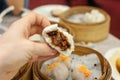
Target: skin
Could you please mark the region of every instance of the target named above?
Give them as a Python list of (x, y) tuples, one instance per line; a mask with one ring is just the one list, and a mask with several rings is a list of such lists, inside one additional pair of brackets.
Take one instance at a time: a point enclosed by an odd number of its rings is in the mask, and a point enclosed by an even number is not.
[(6, 0), (6, 2), (9, 6), (13, 5), (15, 8), (16, 9), (12, 12), (16, 15), (20, 14), (20, 13), (22, 10), (24, 6), (24, 0)]
[(50, 25), (50, 22), (44, 17), (38, 14), (34, 13), (31, 13), (29, 14), (23, 18), (13, 23), (10, 27), (0, 38), (0, 70), (0, 78), (2, 78), (4, 80), (8, 80), (12, 78), (17, 72), (20, 68), (22, 66), (26, 63), (28, 62), (32, 62), (38, 60), (46, 59), (51, 58), (58, 56), (58, 52), (53, 49), (50, 47), (45, 43), (36, 43), (29, 40), (28, 39), (30, 36), (37, 33), (37, 34), (41, 34), (42, 30), (46, 27)]

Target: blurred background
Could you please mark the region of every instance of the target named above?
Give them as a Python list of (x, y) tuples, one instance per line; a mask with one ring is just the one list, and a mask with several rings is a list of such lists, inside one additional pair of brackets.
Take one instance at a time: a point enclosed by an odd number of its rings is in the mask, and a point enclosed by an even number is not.
[(119, 11), (120, 7), (120, 0), (51, 0), (53, 1), (49, 0), (29, 0), (29, 9), (32, 9), (41, 5), (52, 4), (61, 4), (68, 5), (72, 7), (74, 6), (87, 5), (99, 7), (103, 9), (108, 12), (108, 13), (111, 17), (111, 21), (110, 30), (111, 33), (116, 36), (120, 39), (120, 18), (119, 13), (120, 15), (120, 9)]
[[(20, 2), (16, 4), (17, 3), (12, 3), (17, 5), (23, 6), (31, 10), (32, 10), (37, 7), (43, 6), (44, 5), (53, 4), (66, 5), (72, 7), (77, 6), (81, 6), (85, 5), (94, 6), (104, 9), (111, 17), (110, 29), (110, 33), (111, 33), (120, 39), (120, 18), (119, 13), (120, 15), (120, 9), (119, 11), (120, 7), (120, 0), (5, 0), (7, 1), (3, 0), (0, 0), (0, 12), (2, 12), (6, 7), (7, 9), (8, 5), (11, 5), (11, 2), (17, 1)], [(17, 16), (16, 18), (16, 16), (14, 17), (14, 15), (10, 14), (13, 16), (13, 19), (11, 20), (8, 19), (9, 17), (6, 18), (5, 16), (4, 19), (2, 23), (0, 24), (3, 26), (5, 26), (1, 24), (6, 24), (7, 27), (8, 26), (10, 25), (5, 23), (9, 22), (7, 23), (11, 23), (11, 22), (16, 20), (21, 17)], [(18, 13), (14, 11), (14, 14), (18, 14)], [(18, 8), (17, 8), (18, 10), (20, 9)]]

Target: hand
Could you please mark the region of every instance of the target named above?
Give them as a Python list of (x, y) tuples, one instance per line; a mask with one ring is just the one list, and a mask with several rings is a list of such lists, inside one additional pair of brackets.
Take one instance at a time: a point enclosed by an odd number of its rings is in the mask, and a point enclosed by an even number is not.
[(24, 0), (6, 0), (7, 4), (10, 6), (14, 6), (15, 8), (16, 9), (12, 12), (16, 15), (18, 15), (22, 10), (24, 6)]
[(47, 44), (43, 43), (36, 43), (29, 40), (28, 39), (30, 36), (36, 33), (39, 34), (41, 34), (42, 30), (49, 25), (50, 25), (49, 21), (44, 17), (38, 14), (34, 13), (30, 13), (25, 17), (13, 23), (8, 30), (0, 38), (0, 78), (3, 77), (2, 79), (5, 80), (11, 79), (17, 72), (21, 66), (22, 66), (29, 61), (29, 62), (37, 60), (40, 60), (41, 58), (45, 58), (44, 59), (49, 57), (50, 58), (54, 57), (58, 55), (56, 51), (50, 48)]

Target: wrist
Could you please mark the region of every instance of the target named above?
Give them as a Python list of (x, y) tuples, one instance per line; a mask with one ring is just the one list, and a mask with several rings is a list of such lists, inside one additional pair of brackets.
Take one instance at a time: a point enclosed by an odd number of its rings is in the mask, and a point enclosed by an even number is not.
[[(11, 68), (15, 66), (12, 65), (10, 65), (12, 64), (8, 62), (9, 58), (8, 60), (6, 54), (7, 56), (7, 52), (5, 52), (3, 51), (0, 55), (0, 79), (5, 80), (11, 80), (18, 70), (14, 68)], [(1, 52), (1, 47), (0, 50)]]
[(9, 45), (6, 45), (5, 41), (1, 38), (0, 39), (0, 79), (5, 80), (10, 80), (12, 77), (13, 73), (11, 69), (8, 67), (10, 66), (8, 62), (7, 64), (8, 58), (9, 58), (8, 53), (10, 50), (9, 49)]

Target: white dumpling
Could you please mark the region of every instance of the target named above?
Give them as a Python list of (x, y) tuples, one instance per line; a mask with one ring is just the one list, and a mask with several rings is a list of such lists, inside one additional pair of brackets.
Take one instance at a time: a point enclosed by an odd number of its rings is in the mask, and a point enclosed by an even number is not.
[(72, 79), (75, 80), (85, 80), (84, 74), (80, 72), (75, 68), (76, 69), (73, 69), (72, 75)]
[(57, 61), (62, 63), (66, 65), (68, 69), (69, 68), (71, 67), (71, 58), (68, 56), (67, 56), (60, 54), (59, 56), (54, 59), (54, 61)]
[(53, 73), (56, 77), (56, 80), (66, 80), (67, 79), (69, 74), (68, 69), (65, 65), (65, 64), (62, 63), (60, 64), (54, 69)]
[[(80, 71), (78, 67), (80, 67), (82, 66), (77, 66), (73, 67), (71, 74), (73, 80), (92, 80), (91, 73), (90, 74), (89, 70), (87, 70), (87, 68), (83, 65), (82, 65), (83, 69), (86, 69), (87, 71), (88, 73), (85, 74), (83, 71), (85, 70), (81, 71)], [(81, 69), (82, 69), (82, 68), (81, 68)]]
[[(56, 63), (55, 61), (55, 65), (53, 62), (51, 66), (51, 63), (49, 67), (51, 68), (47, 69), (45, 68), (43, 72), (44, 74), (48, 76), (54, 80), (66, 80), (68, 77), (69, 73), (68, 69), (65, 64), (58, 62)], [(48, 67), (47, 66), (47, 68), (48, 68)]]

